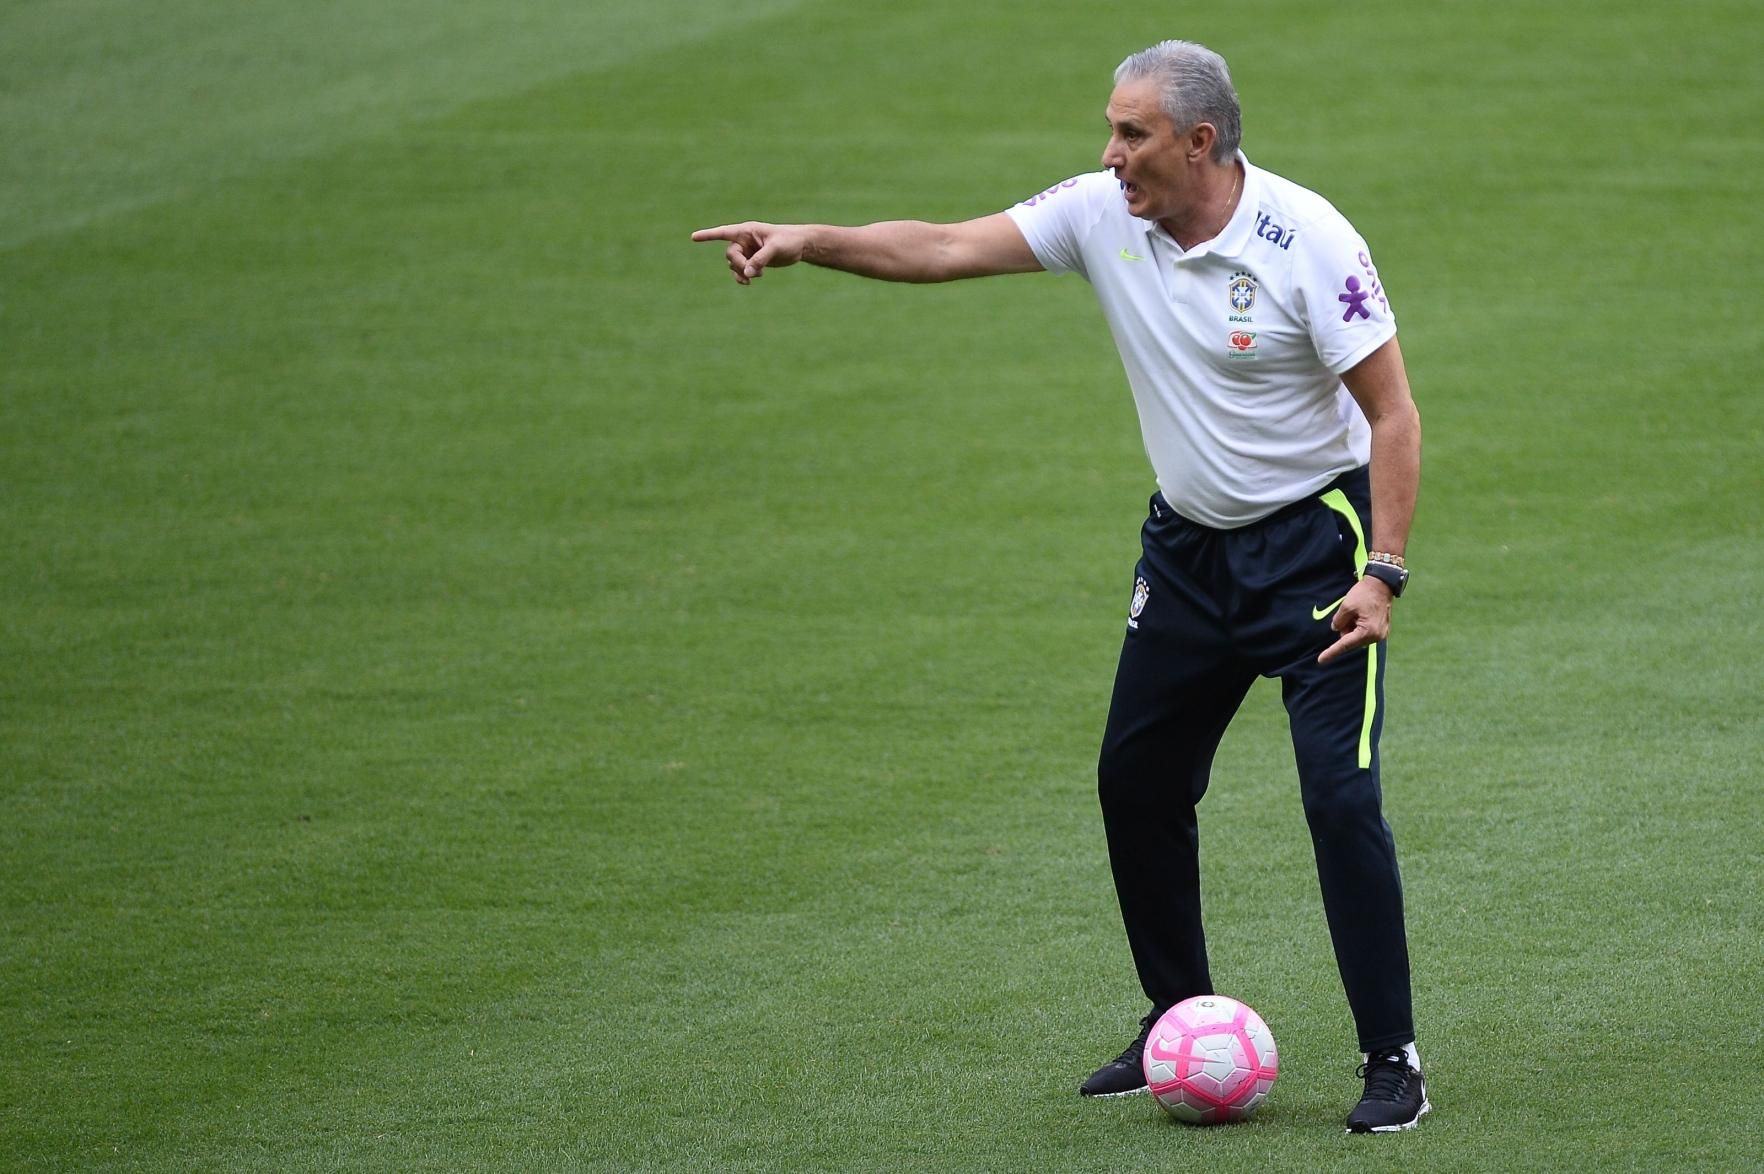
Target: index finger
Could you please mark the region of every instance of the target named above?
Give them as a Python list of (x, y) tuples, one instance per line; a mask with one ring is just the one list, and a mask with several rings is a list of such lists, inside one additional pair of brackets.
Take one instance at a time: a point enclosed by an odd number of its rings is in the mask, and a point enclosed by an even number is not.
[(1320, 653), (1317, 658), (1317, 663), (1325, 664), (1337, 657), (1364, 645), (1376, 642), (1371, 639), (1371, 633), (1366, 629), (1356, 626), (1341, 635), (1335, 642)]
[(746, 233), (746, 225), (725, 225), (709, 228), (700, 229), (693, 232), (691, 238), (695, 242), (702, 242), (716, 240), (737, 240)]

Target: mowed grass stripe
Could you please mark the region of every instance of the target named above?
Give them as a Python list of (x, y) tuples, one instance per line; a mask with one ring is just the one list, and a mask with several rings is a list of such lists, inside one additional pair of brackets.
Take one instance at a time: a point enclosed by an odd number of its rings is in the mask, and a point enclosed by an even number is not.
[(698, 0), (652, 0), (643, 4), (574, 4), (543, 0), (496, 6), (453, 0), (382, 0), (366, 5), (329, 0), (292, 7), (259, 1), (225, 5), (189, 0), (146, 7), (111, 0), (85, 3), (59, 0), (0, 9), (0, 145), (0, 250), (165, 199), (193, 197), (222, 180), (429, 120), (486, 98), (517, 93), (561, 76), (597, 71), (792, 11), (800, 0), (747, 0), (739, 6)]

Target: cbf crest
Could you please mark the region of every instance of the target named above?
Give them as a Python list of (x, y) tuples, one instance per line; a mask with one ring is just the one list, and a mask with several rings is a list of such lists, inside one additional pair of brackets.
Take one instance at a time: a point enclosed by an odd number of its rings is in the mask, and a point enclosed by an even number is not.
[(1237, 272), (1232, 275), (1228, 288), (1229, 304), (1234, 312), (1232, 320), (1244, 320), (1256, 303), (1257, 295), (1257, 282), (1255, 277), (1247, 272)]
[(1130, 629), (1138, 629), (1138, 619), (1144, 610), (1149, 597), (1149, 585), (1143, 577), (1136, 577), (1133, 591), (1130, 603), (1128, 625)]

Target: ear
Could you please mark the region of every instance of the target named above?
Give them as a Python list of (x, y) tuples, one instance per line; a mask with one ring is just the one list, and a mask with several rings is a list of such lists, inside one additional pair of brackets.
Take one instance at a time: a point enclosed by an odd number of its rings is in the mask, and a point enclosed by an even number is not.
[(1191, 164), (1198, 164), (1211, 159), (1213, 148), (1218, 136), (1216, 127), (1209, 122), (1202, 121), (1191, 127), (1185, 139), (1186, 157)]

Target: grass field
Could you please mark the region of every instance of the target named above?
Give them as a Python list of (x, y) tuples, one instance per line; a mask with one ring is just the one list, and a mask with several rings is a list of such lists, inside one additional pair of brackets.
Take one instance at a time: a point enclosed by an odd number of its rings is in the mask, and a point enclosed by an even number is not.
[[(1273, 2), (1190, 14), (1138, 5), (840, 4), (827, 0), (315, 4), (37, 0), (0, 4), (0, 1166), (18, 1169), (1711, 1169), (1764, 1167), (1764, 715), (1764, 407), (1758, 298), (1764, 265), (1764, 25), (1754, 3), (1327, 6)], [(1436, 1113), (1403, 1138), (1343, 1138), (1357, 1055), (1325, 933), (1276, 690), (1258, 687), (1226, 743), (1202, 817), (1214, 977), (1265, 1015), (1281, 1042), (1282, 1081), (1252, 1124), (1207, 1132), (1172, 1126), (1148, 1102), (1084, 1104), (1072, 1090), (1143, 1012), (1110, 891), (1092, 773), (1150, 477), (1108, 333), (1082, 283), (1042, 276), (913, 289), (794, 269), (739, 290), (691, 229), (732, 219), (958, 218), (995, 210), (1096, 163), (1109, 70), (1126, 52), (1170, 34), (1207, 40), (1234, 62), (1252, 159), (1330, 195), (1372, 242), (1396, 309), (1428, 436), (1423, 501), (1393, 645), (1385, 785), (1409, 894), (1417, 1008)]]

